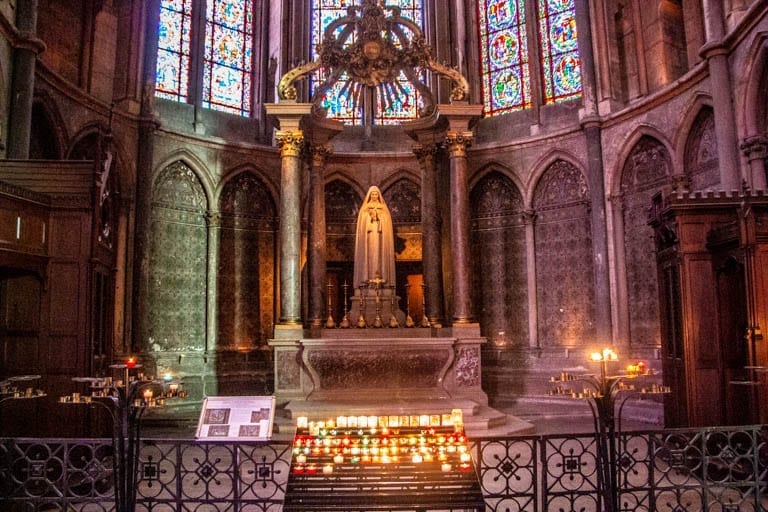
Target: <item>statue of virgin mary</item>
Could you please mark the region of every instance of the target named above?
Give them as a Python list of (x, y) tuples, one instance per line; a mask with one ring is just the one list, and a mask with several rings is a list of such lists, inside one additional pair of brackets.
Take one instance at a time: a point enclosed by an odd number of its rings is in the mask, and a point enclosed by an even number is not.
[(354, 264), (354, 287), (367, 286), (374, 287), (377, 282), (381, 286), (395, 286), (395, 268), (394, 239), (391, 215), (379, 188), (371, 185), (358, 213), (356, 234)]

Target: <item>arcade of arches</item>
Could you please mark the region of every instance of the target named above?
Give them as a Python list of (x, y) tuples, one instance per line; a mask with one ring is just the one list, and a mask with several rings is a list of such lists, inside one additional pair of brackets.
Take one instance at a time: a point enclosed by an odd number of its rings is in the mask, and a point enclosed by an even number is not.
[[(439, 121), (425, 129), (395, 113), (392, 122), (364, 113), (352, 120), (326, 118), (342, 127), (331, 137), (305, 116), (286, 128), (285, 109), (310, 106), (319, 75), (295, 83), (296, 98), (280, 98), (280, 77), (313, 57), (313, 1), (248, 2), (248, 64), (236, 70), (249, 107), (231, 107), (206, 80), (217, 69), (205, 54), (204, 28), (179, 58), (186, 93), (157, 93), (167, 28), (157, 23), (167, 3), (160, 0), (0, 0), (0, 376), (39, 373), (48, 389), (68, 389), (72, 377), (97, 374), (132, 353), (157, 370), (182, 375), (195, 404), (205, 395), (270, 394), (299, 376), (274, 370), (286, 363), (270, 343), (298, 331), (303, 338), (322, 336), (330, 316), (337, 326), (346, 312), (357, 319), (352, 290), (356, 217), (367, 189), (380, 187), (394, 224), (398, 307), (428, 331), (476, 324), (482, 338), (479, 382), (491, 406), (513, 409), (521, 401), (547, 408), (548, 377), (562, 369), (588, 370), (587, 352), (611, 344), (625, 363), (643, 359), (674, 389), (659, 412), (669, 426), (767, 421), (768, 375), (747, 368), (768, 365), (768, 352), (760, 330), (768, 325), (766, 156), (768, 152), (768, 0), (572, 0), (572, 21), (579, 33), (568, 62), (579, 62), (578, 81), (564, 97), (547, 96), (546, 56), (538, 32), (548, 23), (534, 0), (418, 2), (418, 16), (437, 67), (421, 72)], [(529, 97), (519, 105), (493, 103), (493, 58), (482, 11), (513, 3), (529, 18), (518, 20), (528, 57), (521, 58)], [(204, 2), (188, 1), (193, 26), (205, 27)], [(384, 89), (372, 89), (366, 104), (392, 109)], [(468, 97), (454, 102), (455, 71), (467, 79)], [(401, 87), (427, 103), (426, 89)], [(454, 112), (472, 106), (476, 114), (463, 118)], [(334, 96), (321, 104), (334, 113)], [(72, 417), (73, 432), (86, 420)], [(52, 412), (54, 403), (35, 406)]]

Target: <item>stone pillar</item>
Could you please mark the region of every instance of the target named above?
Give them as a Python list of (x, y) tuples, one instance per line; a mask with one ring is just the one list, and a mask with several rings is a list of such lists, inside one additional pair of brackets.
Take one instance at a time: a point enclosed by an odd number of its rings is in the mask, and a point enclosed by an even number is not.
[(158, 24), (160, 9), (160, 0), (148, 0), (145, 5), (145, 43), (141, 82), (141, 115), (138, 126), (135, 204), (134, 254), (132, 282), (134, 290), (131, 303), (132, 333), (132, 349), (138, 351), (146, 350), (148, 339), (148, 315), (147, 310), (149, 287), (149, 257), (151, 233), (150, 228), (151, 218), (154, 136), (157, 124), (154, 118), (154, 95), (156, 71)]
[(35, 78), (35, 68), (37, 55), (43, 51), (44, 45), (36, 36), (38, 0), (19, 0), (16, 4), (16, 27), (19, 33), (19, 38), (13, 50), (13, 66), (10, 97), (7, 144), (7, 159), (29, 159), (31, 129), (32, 106)]
[(587, 158), (587, 178), (590, 193), (592, 242), (595, 295), (595, 333), (599, 344), (612, 341), (610, 286), (608, 266), (608, 252), (605, 203), (604, 172), (602, 153), (600, 120), (597, 108), (597, 88), (589, 3), (587, 0), (576, 0), (576, 15), (579, 28), (579, 45), (582, 69), (584, 112), (581, 120), (585, 139)]
[(453, 259), (453, 304), (454, 308), (453, 321), (460, 324), (473, 323), (473, 315), (471, 305), (470, 257), (469, 220), (469, 204), (466, 149), (472, 142), (472, 131), (447, 131), (445, 142), (449, 150), (450, 163), (451, 191), (451, 247)]
[(206, 215), (207, 227), (207, 282), (206, 305), (206, 335), (205, 352), (215, 351), (217, 345), (218, 323), (218, 278), (219, 248), (221, 225), (221, 215), (217, 212), (211, 212)]
[(723, 40), (725, 36), (723, 5), (722, 0), (703, 0), (705, 29), (707, 42), (701, 49), (700, 53), (708, 62), (710, 78), (710, 88), (713, 102), (721, 184), (722, 189), (727, 191), (740, 189), (742, 180), (738, 150), (738, 142), (728, 59), (728, 46)]
[(436, 327), (442, 324), (444, 316), (443, 305), (441, 230), (441, 220), (437, 205), (437, 187), (435, 158), (437, 153), (437, 144), (416, 144), (413, 149), (419, 161), (422, 175), (421, 184), (421, 215), (422, 237), (422, 264), (425, 288), (425, 313), (431, 325)]
[(535, 233), (535, 211), (530, 210), (523, 212), (526, 246), (526, 264), (528, 305), (529, 348), (534, 349), (539, 349), (538, 330), (538, 302), (537, 291), (536, 268)]
[(740, 147), (747, 158), (749, 163), (749, 181), (753, 190), (765, 190), (767, 186), (766, 181), (766, 160), (768, 157), (768, 137), (762, 136), (753, 136), (743, 140)]
[(279, 322), (284, 325), (301, 325), (300, 300), (301, 276), (300, 262), (301, 244), (301, 206), (300, 202), (302, 161), (301, 157), (304, 145), (304, 136), (302, 130), (295, 129), (276, 132), (276, 140), (281, 151), (281, 179), (279, 256), (280, 260), (280, 315)]
[(332, 151), (332, 147), (327, 144), (311, 145), (311, 157), (308, 223), (309, 225), (307, 262), (309, 270), (309, 308), (310, 324), (313, 329), (320, 329), (324, 322), (326, 304), (325, 300), (326, 282), (326, 229), (324, 175), (326, 158)]

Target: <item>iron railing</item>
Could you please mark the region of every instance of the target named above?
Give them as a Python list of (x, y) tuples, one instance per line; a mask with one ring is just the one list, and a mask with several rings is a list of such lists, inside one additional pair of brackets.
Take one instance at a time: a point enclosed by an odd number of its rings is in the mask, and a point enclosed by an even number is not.
[[(617, 454), (612, 470), (618, 471), (617, 501), (622, 512), (688, 511), (768, 512), (768, 426), (627, 432), (617, 435)], [(136, 511), (153, 512), (280, 512), (290, 472), (290, 442), (213, 443), (190, 440), (142, 440), (138, 463)], [(599, 511), (604, 509), (595, 434), (492, 438), (474, 441), (471, 447), (488, 512), (541, 511)], [(110, 512), (116, 510), (114, 493), (114, 452), (110, 439), (42, 439), (0, 438), (0, 510), (11, 512), (56, 511)]]

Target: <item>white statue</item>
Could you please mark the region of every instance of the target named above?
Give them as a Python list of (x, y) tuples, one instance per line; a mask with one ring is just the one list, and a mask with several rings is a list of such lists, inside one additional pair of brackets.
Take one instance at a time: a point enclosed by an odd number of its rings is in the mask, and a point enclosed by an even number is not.
[(393, 229), (391, 215), (379, 188), (375, 186), (371, 186), (368, 191), (358, 214), (356, 235), (354, 265), (354, 287), (367, 286), (374, 287), (376, 282), (381, 286), (395, 286), (395, 262)]

